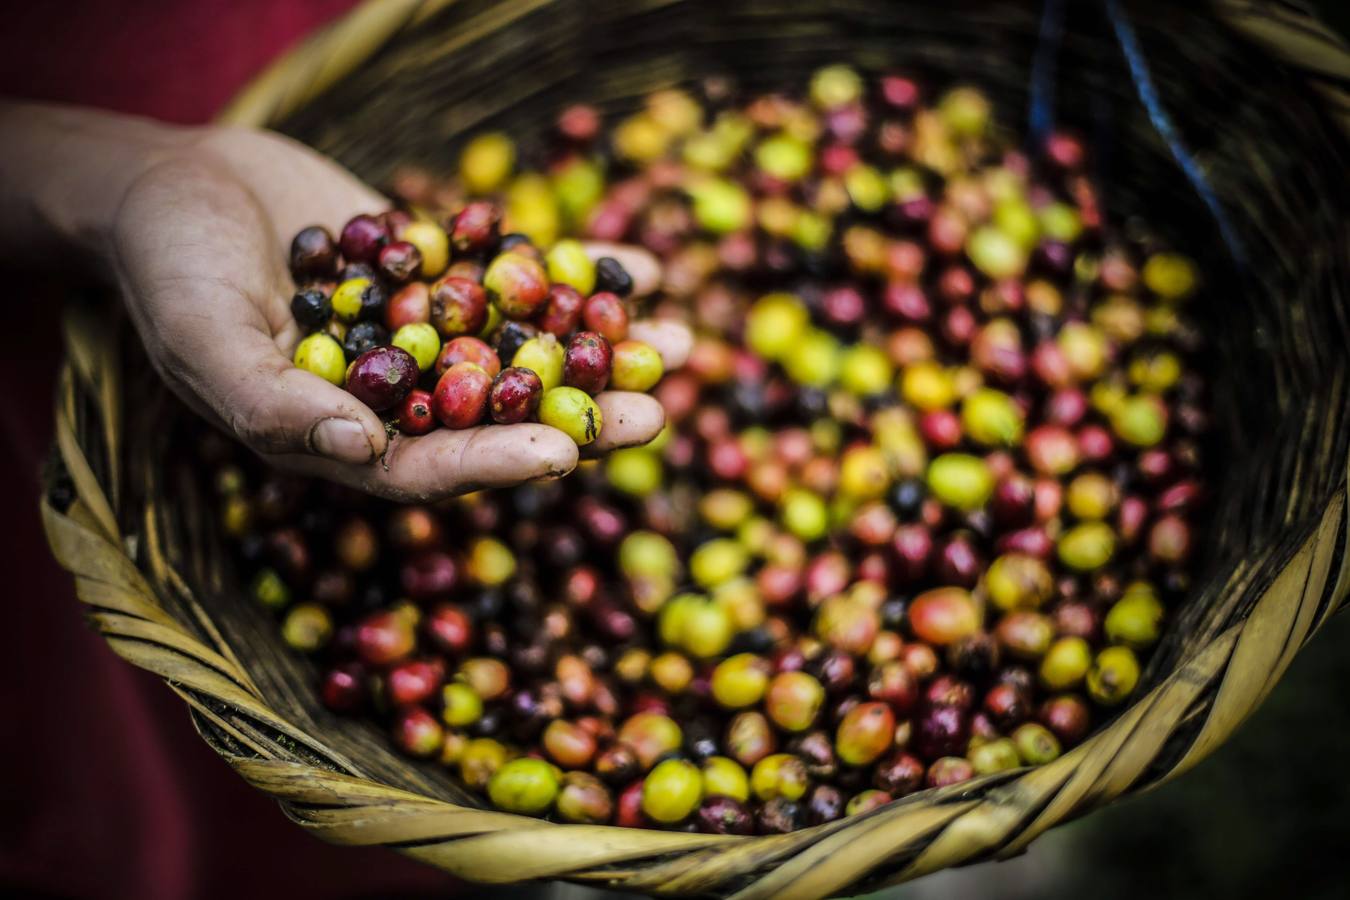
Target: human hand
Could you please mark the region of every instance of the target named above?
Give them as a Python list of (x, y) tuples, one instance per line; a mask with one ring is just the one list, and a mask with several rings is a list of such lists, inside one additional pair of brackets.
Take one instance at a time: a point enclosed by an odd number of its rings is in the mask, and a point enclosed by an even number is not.
[[(419, 500), (567, 474), (577, 464), (578, 448), (564, 433), (540, 424), (490, 425), (460, 431), (438, 430), (422, 437), (388, 436), (378, 416), (345, 391), (291, 364), (291, 352), (303, 336), (288, 310), (294, 286), (284, 263), (288, 237), (306, 225), (321, 224), (335, 232), (354, 214), (384, 209), (388, 202), (325, 157), (278, 135), (239, 129), (210, 129), (198, 133), (147, 167), (126, 189), (112, 221), (109, 257), (131, 315), (158, 372), (181, 398), (275, 464), (298, 473), (321, 476), (390, 498)], [(658, 433), (665, 419), (658, 401), (645, 394), (606, 392), (597, 397), (605, 421), (599, 437), (582, 451), (589, 455), (647, 442)], [(636, 322), (632, 334), (656, 347), (668, 370), (682, 364), (692, 343), (686, 327), (674, 322)], [(655, 259), (640, 249), (592, 246), (593, 256), (617, 256), (634, 278), (636, 293), (653, 291), (661, 277)]]

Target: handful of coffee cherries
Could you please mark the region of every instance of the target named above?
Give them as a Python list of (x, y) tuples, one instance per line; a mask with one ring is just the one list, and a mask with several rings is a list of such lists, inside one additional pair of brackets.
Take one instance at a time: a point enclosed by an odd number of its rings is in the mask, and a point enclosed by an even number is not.
[(501, 211), (492, 201), (472, 201), (442, 225), (414, 218), (401, 210), (351, 218), (336, 239), (323, 226), (307, 226), (293, 237), (289, 263), (298, 288), (290, 306), (295, 320), (308, 334), (295, 349), (294, 364), (344, 388), (404, 434), (421, 436), (437, 428), (464, 429), (487, 423), (510, 424), (536, 420), (564, 432), (580, 446), (594, 441), (603, 425), (602, 412), (592, 396), (606, 389), (647, 392), (663, 377), (663, 361), (654, 347), (628, 337), (629, 310), (626, 304), (634, 279), (615, 258), (592, 260), (580, 242), (561, 239), (544, 254), (524, 235), (500, 233)]

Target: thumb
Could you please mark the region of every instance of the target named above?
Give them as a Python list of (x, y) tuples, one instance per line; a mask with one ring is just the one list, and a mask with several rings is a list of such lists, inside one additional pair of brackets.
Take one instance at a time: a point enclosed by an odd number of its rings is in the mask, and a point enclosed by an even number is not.
[(246, 347), (234, 347), (232, 357), (244, 353), (247, 359), (234, 361), (227, 370), (212, 372), (208, 364), (200, 373), (203, 378), (223, 387), (206, 392), (217, 415), (234, 434), (254, 451), (263, 454), (313, 454), (347, 464), (368, 464), (385, 452), (387, 437), (383, 424), (371, 410), (347, 392), (311, 372), (297, 368), (280, 351), (273, 341), (260, 334)]

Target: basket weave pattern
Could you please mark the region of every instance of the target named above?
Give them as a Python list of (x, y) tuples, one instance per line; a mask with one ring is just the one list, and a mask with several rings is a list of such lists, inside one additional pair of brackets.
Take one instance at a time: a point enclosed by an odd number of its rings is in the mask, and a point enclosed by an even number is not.
[[(1346, 481), (1350, 458), (1350, 311), (1345, 209), (1310, 206), (1322, 171), (1333, 172), (1350, 125), (1350, 103), (1336, 85), (1350, 83), (1350, 53), (1333, 37), (1286, 5), (1224, 1), (1201, 13), (1211, 32), (1193, 38), (1202, 51), (1225, 60), (1244, 35), (1257, 42), (1280, 90), (1296, 85), (1311, 99), (1289, 115), (1315, 115), (1288, 158), (1313, 172), (1284, 198), (1270, 180), (1296, 176), (1268, 170), (1281, 160), (1241, 147), (1208, 161), (1221, 195), (1245, 195), (1233, 211), (1249, 249), (1271, 258), (1249, 276), (1265, 298), (1222, 313), (1234, 336), (1220, 347), (1218, 366), (1263, 384), (1254, 399), (1235, 389), (1215, 412), (1238, 447), (1269, 437), (1230, 473), (1216, 515), (1216, 543), (1205, 580), (1149, 668), (1146, 691), (1110, 724), (1048, 766), (988, 777), (903, 799), (873, 812), (786, 835), (754, 838), (566, 825), (485, 810), (441, 771), (396, 757), (373, 726), (334, 720), (312, 698), (313, 669), (280, 646), (272, 621), (244, 604), (192, 474), (172, 460), (163, 420), (181, 414), (105, 314), (73, 303), (66, 322), (67, 355), (57, 399), (57, 456), (42, 513), (52, 550), (74, 579), (92, 622), (121, 657), (160, 676), (188, 705), (202, 737), (248, 782), (278, 799), (289, 817), (326, 841), (388, 846), (469, 880), (498, 883), (557, 878), (651, 893), (814, 898), (899, 882), (960, 863), (1017, 854), (1047, 828), (1185, 772), (1218, 747), (1264, 699), (1306, 641), (1345, 602), (1350, 584)], [(514, 125), (578, 92), (612, 109), (659, 85), (681, 82), (735, 45), (740, 66), (767, 79), (841, 57), (877, 66), (890, 63), (899, 29), (915, 27), (914, 45), (899, 56), (923, 68), (1017, 78), (1027, 63), (995, 35), (958, 60), (917, 4), (846, 4), (829, 16), (802, 2), (756, 2), (719, 16), (709, 3), (656, 0), (582, 3), (372, 0), (276, 64), (228, 109), (230, 123), (279, 127), (329, 152), (376, 182), (398, 161), (442, 159), (456, 136), (481, 124)], [(1126, 152), (1145, 146), (1124, 184), (1171, 183), (1155, 141), (1142, 128), (1121, 138)], [(952, 15), (981, 27), (1035, 32), (1035, 8), (1004, 22), (977, 3), (956, 2)], [(1208, 115), (1240, 120), (1243, 108), (1212, 110), (1198, 102), (1222, 84), (1201, 85), (1177, 101), (1201, 130)], [(484, 75), (527, 48), (540, 69), (506, 81)], [(897, 7), (875, 38), (859, 37), (847, 17), (873, 15), (880, 6)], [(594, 65), (564, 48), (586, 34), (603, 46)], [(629, 52), (606, 56), (602, 36), (630, 27)], [(1187, 78), (1183, 61), (1162, 56), (1159, 81)], [(1064, 54), (1099, 52), (1069, 35)], [(393, 87), (406, 94), (399, 103), (375, 104)], [(1320, 243), (1297, 237), (1299, 227), (1325, 233)], [(1280, 242), (1304, 247), (1296, 260)]]

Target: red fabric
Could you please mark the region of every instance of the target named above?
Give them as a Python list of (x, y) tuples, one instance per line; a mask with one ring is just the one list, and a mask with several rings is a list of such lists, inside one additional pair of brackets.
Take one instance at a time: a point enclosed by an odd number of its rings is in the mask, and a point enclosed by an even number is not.
[[(52, 439), (51, 402), (60, 355), (57, 291), (7, 278), (5, 348), (0, 354), (0, 439), (13, 480), (0, 493), (6, 526), (0, 550), (8, 624), (0, 666), (0, 891), (7, 896), (122, 898), (354, 897), (446, 893), (454, 881), (390, 852), (335, 847), (316, 841), (286, 819), (274, 803), (246, 786), (195, 735), (182, 702), (154, 678), (121, 661), (86, 627), (69, 578), (50, 558), (37, 514), (39, 467)], [(288, 45), (353, 5), (351, 0), (134, 0), (9, 4), (0, 31), (0, 94), (92, 105), (184, 123), (205, 122), (254, 74)]]

